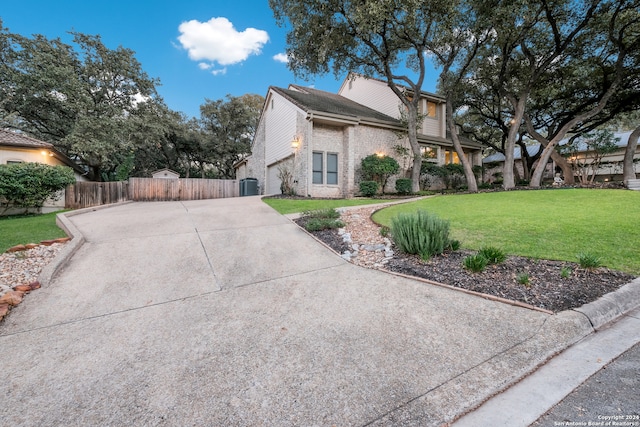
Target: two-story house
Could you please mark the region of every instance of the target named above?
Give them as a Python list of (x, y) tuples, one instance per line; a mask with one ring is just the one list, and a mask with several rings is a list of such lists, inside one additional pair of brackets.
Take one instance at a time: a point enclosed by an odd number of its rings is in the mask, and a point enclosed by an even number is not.
[[(384, 154), (395, 158), (404, 169), (398, 176), (405, 175), (413, 163), (402, 159), (400, 147), (411, 149), (401, 121), (402, 104), (384, 81), (351, 74), (345, 80), (337, 94), (291, 84), (287, 89), (273, 87), (269, 88), (252, 146), (252, 154), (236, 166), (238, 179), (249, 177), (258, 179), (262, 194), (280, 194), (282, 181), (289, 176), (289, 183), (297, 195), (316, 197), (352, 197), (358, 193), (360, 161), (371, 154)], [(444, 99), (436, 94), (421, 92), (420, 113), (425, 116), (418, 137), (425, 161), (432, 161), (440, 164), (460, 162), (447, 133)], [(474, 165), (481, 165), (481, 147), (465, 139), (464, 148)], [(388, 181), (387, 191), (393, 191), (395, 178)]]

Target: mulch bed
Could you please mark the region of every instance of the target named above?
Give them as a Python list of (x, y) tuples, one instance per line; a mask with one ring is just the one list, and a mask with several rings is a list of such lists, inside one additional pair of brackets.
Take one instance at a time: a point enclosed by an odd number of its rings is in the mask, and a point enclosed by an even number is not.
[[(622, 272), (601, 268), (591, 271), (584, 270), (576, 263), (560, 261), (541, 260), (515, 256), (510, 256), (503, 264), (489, 265), (482, 273), (472, 273), (462, 267), (463, 259), (474, 252), (460, 250), (433, 257), (427, 261), (423, 261), (417, 256), (404, 254), (396, 249), (394, 257), (386, 266), (386, 270), (429, 280), (526, 304), (554, 312), (558, 312), (579, 307), (615, 290), (632, 281), (635, 277)], [(311, 233), (340, 254), (347, 248), (335, 229)], [(529, 283), (525, 285), (518, 282), (517, 276), (524, 273), (528, 275)], [(569, 277), (563, 278), (561, 274), (563, 267), (571, 270)]]

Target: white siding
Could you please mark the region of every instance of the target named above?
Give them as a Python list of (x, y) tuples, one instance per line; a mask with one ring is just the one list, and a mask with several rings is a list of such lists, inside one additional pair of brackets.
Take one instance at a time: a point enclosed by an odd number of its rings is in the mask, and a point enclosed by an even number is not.
[(395, 118), (399, 118), (400, 114), (399, 106), (400, 102), (398, 98), (386, 84), (378, 80), (366, 79), (362, 77), (357, 77), (352, 81), (346, 81), (338, 94), (373, 109), (381, 112)]
[(291, 142), (296, 134), (296, 119), (297, 113), (301, 111), (277, 93), (271, 92), (271, 96), (265, 111), (265, 128), (266, 150), (265, 154), (266, 166), (270, 165), (287, 157), (292, 154)]

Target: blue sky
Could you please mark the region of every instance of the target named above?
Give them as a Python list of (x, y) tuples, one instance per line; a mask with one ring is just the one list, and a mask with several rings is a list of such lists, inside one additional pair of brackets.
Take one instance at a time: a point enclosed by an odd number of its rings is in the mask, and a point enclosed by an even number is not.
[[(50, 38), (59, 37), (70, 43), (69, 30), (90, 34), (99, 34), (106, 46), (113, 49), (120, 45), (134, 50), (143, 68), (149, 75), (160, 79), (159, 93), (171, 109), (193, 116), (199, 116), (199, 106), (205, 102), (205, 98), (215, 100), (223, 98), (228, 94), (238, 96), (248, 93), (265, 95), (269, 86), (287, 87), (291, 83), (311, 86), (331, 92), (338, 91), (343, 78), (335, 79), (333, 75), (319, 76), (311, 81), (296, 80), (284, 61), (286, 29), (277, 27), (267, 0), (209, 0), (156, 1), (138, 0), (93, 0), (33, 0), (25, 1), (1, 2), (0, 15), (4, 26), (14, 33), (25, 35), (42, 34)], [(431, 75), (422, 89), (435, 92), (435, 75)]]

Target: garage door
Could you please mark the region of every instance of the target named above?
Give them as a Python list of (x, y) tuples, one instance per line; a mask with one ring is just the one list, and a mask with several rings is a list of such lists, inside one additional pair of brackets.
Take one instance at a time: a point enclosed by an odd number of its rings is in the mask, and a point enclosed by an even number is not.
[(281, 182), (278, 176), (278, 165), (268, 167), (267, 173), (267, 183), (265, 191), (265, 195), (281, 194), (280, 186)]

